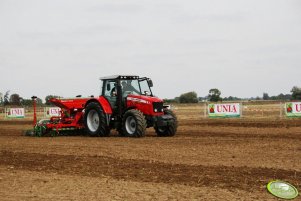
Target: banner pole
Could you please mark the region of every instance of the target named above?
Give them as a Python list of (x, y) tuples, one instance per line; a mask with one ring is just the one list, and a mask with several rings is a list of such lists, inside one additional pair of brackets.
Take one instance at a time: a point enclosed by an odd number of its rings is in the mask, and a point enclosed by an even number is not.
[(240, 110), (241, 108), (240, 113), (240, 117), (243, 117), (243, 103), (241, 101), (240, 106)]
[(33, 104), (34, 113), (33, 114), (33, 126), (35, 126), (37, 122), (36, 109), (36, 101), (37, 97), (35, 96), (30, 97), (32, 98)]

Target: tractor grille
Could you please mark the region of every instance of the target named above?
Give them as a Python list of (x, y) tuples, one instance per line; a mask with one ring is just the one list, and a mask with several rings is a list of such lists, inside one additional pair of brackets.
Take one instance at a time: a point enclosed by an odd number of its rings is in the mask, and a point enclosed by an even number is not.
[(163, 102), (153, 102), (153, 108), (154, 112), (163, 112)]

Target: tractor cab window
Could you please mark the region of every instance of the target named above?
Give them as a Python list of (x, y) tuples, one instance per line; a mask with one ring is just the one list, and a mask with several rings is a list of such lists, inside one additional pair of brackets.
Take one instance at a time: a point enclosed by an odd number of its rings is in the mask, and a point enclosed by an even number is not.
[(121, 81), (122, 89), (122, 96), (125, 97), (130, 94), (139, 95), (141, 94), (140, 91), (139, 83), (138, 80), (123, 80)]
[(103, 90), (103, 96), (105, 96), (107, 100), (108, 100), (111, 105), (113, 109), (116, 108), (117, 95), (117, 86), (116, 82), (112, 80), (113, 81), (109, 80), (105, 80), (107, 81), (104, 81)]
[(107, 80), (109, 81), (105, 81), (105, 85), (102, 87), (104, 87), (103, 91), (103, 95), (106, 97), (116, 97), (117, 93), (116, 81), (115, 83), (115, 81), (111, 81)]
[(152, 95), (152, 92), (149, 86), (149, 84), (147, 80), (145, 79), (140, 81), (141, 94), (144, 95)]

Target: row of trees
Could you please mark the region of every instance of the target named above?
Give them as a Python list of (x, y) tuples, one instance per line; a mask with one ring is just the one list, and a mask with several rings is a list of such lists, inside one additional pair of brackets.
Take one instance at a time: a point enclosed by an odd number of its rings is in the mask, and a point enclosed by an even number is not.
[[(222, 98), (221, 96), (221, 92), (218, 88), (214, 88), (209, 90), (209, 92), (208, 96), (204, 97), (198, 97), (196, 92), (188, 92), (180, 95), (180, 96), (173, 99), (165, 99), (165, 102), (191, 103), (196, 103), (200, 101), (209, 101), (213, 102), (224, 101), (230, 101), (243, 100), (242, 98), (234, 97), (231, 96)], [(301, 100), (301, 88), (296, 86), (295, 86), (291, 89), (292, 94), (282, 94), (282, 93), (277, 96), (269, 96), (268, 93), (263, 93), (263, 97), (253, 97), (246, 99), (249, 100)], [(30, 106), (33, 104), (31, 99), (23, 99), (20, 95), (15, 93), (10, 95), (9, 96), (10, 91), (6, 91), (3, 95), (0, 91), (0, 105), (17, 105)], [(45, 97), (45, 105), (49, 105), (52, 104), (48, 101), (52, 98), (56, 98), (60, 96), (50, 95), (49, 95)], [(42, 99), (38, 98), (37, 97), (37, 102), (38, 106), (43, 104)]]
[(282, 93), (276, 96), (269, 96), (268, 93), (263, 93), (263, 97), (259, 97), (243, 98), (235, 97), (231, 96), (222, 98), (221, 96), (221, 92), (219, 89), (215, 88), (209, 90), (209, 92), (208, 96), (204, 97), (198, 97), (196, 92), (188, 92), (180, 95), (180, 97), (176, 97), (175, 99), (165, 99), (166, 102), (191, 103), (196, 103), (200, 101), (208, 101), (212, 102), (225, 101), (249, 100), (301, 100), (301, 88), (299, 87), (294, 86), (291, 90), (292, 94), (282, 94)]
[[(32, 99), (26, 99), (22, 98), (19, 94), (15, 93), (10, 95), (10, 91), (6, 91), (4, 94), (0, 92), (0, 106), (14, 105), (15, 106), (32, 106), (33, 104)], [(45, 105), (48, 105), (52, 104), (48, 101), (52, 98), (57, 98), (58, 96), (53, 95), (49, 95), (45, 97)], [(43, 103), (42, 99), (38, 98), (36, 99), (37, 105), (43, 105)]]

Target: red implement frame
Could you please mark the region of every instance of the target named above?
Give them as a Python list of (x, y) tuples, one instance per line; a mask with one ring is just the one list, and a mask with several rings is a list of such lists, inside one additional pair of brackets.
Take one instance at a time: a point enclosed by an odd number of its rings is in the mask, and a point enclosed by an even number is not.
[(60, 129), (67, 128), (81, 129), (84, 128), (83, 121), (82, 122), (83, 114), (83, 110), (85, 106), (86, 102), (91, 98), (84, 98), (64, 99), (57, 99), (55, 98), (50, 100), (53, 104), (61, 108), (61, 112), (60, 116), (56, 117), (52, 117), (51, 116), (50, 121), (51, 122), (46, 125), (48, 129), (56, 130), (58, 132)]

